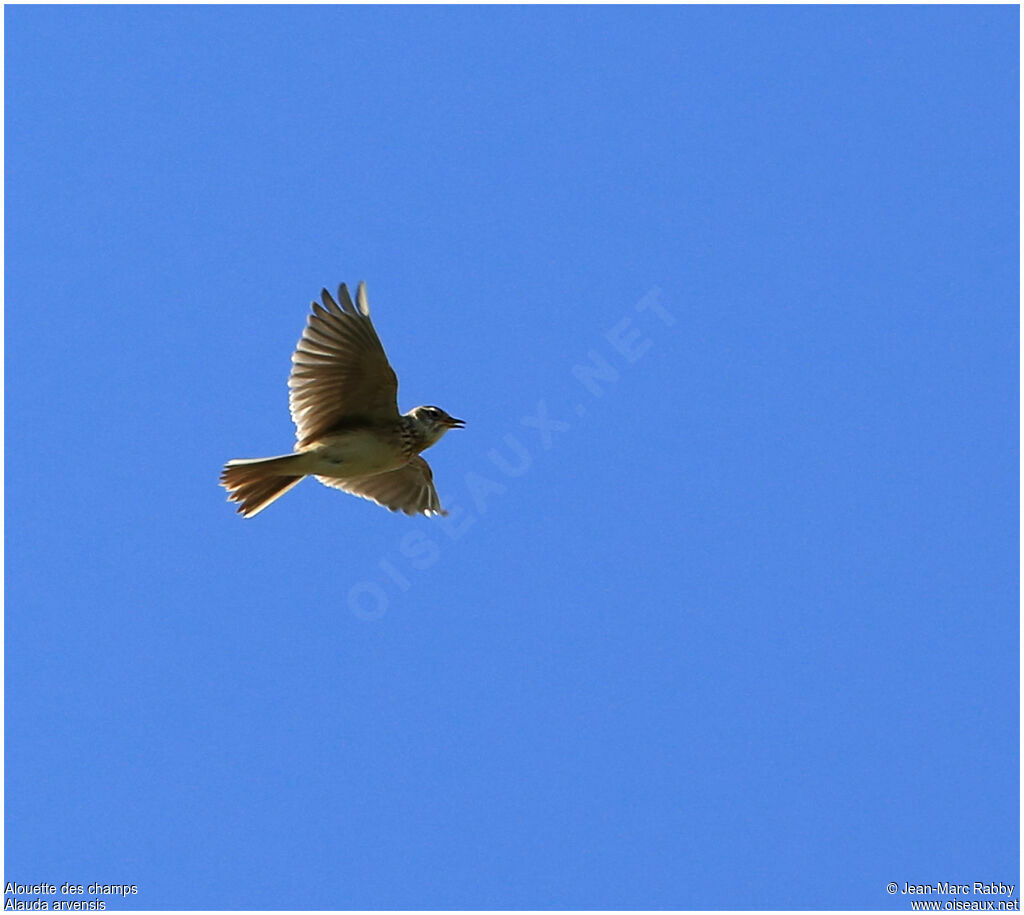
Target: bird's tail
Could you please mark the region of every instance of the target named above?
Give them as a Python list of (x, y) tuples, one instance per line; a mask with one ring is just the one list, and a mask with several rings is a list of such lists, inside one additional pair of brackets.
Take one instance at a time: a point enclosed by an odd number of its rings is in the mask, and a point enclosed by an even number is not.
[(247, 518), (257, 514), (300, 482), (306, 474), (302, 472), (305, 454), (293, 454), (273, 458), (229, 461), (222, 471), (220, 482), (228, 491), (228, 500), (239, 503), (238, 513)]

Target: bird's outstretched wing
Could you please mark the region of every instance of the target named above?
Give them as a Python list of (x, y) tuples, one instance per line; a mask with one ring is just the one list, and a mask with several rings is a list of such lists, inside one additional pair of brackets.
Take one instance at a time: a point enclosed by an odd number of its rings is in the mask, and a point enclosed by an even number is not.
[(373, 501), (393, 511), (401, 511), (410, 516), (418, 514), (433, 515), (448, 515), (442, 508), (434, 485), (432, 472), (427, 462), (417, 454), (408, 464), (397, 470), (360, 478), (344, 479), (316, 476), (321, 483)]
[(323, 305), (314, 301), (307, 325), (292, 357), (293, 366), (289, 380), (291, 413), (299, 445), (308, 444), (348, 421), (366, 424), (397, 421), (399, 416), (397, 404), (397, 379), (371, 321), (365, 284), (360, 282), (357, 292), (358, 307), (354, 305), (345, 284), (340, 285), (338, 295), (340, 306), (325, 288), (322, 292)]

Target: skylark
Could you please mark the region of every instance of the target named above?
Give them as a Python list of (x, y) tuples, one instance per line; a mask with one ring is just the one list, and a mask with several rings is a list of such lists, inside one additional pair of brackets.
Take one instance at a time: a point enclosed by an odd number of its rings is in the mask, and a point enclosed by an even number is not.
[(326, 289), (322, 290), (322, 304), (314, 301), (308, 323), (292, 357), (293, 365), (289, 380), (291, 417), (297, 428), (295, 453), (271, 458), (228, 461), (219, 479), (244, 517), (252, 517), (311, 474), (325, 485), (343, 490), (404, 514), (444, 515), (428, 463), (419, 455), (451, 429), (465, 425), (436, 406), (420, 406), (400, 415), (397, 404), (397, 379), (371, 321), (365, 283), (360, 282), (354, 305), (345, 284), (340, 284), (337, 303)]

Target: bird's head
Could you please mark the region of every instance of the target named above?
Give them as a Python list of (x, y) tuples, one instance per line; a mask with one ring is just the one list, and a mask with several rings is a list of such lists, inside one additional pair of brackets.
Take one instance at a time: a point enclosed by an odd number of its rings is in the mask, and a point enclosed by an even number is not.
[(416, 425), (423, 439), (428, 443), (427, 447), (435, 443), (450, 429), (464, 428), (465, 424), (462, 420), (454, 418), (441, 409), (435, 406), (419, 406), (410, 411), (409, 415)]

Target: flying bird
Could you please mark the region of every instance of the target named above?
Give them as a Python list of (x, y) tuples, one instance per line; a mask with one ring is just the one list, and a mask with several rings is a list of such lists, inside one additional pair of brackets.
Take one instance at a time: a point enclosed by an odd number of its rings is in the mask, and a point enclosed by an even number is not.
[(359, 282), (355, 305), (345, 284), (339, 285), (337, 302), (325, 288), (321, 294), (322, 304), (314, 301), (308, 322), (291, 360), (293, 364), (289, 380), (291, 417), (296, 426), (296, 453), (261, 459), (229, 460), (219, 479), (243, 517), (254, 516), (311, 474), (325, 485), (337, 488), (409, 515), (444, 515), (429, 465), (419, 454), (440, 440), (448, 430), (466, 425), (436, 406), (420, 406), (400, 415), (397, 403), (397, 379), (371, 320), (365, 282)]

